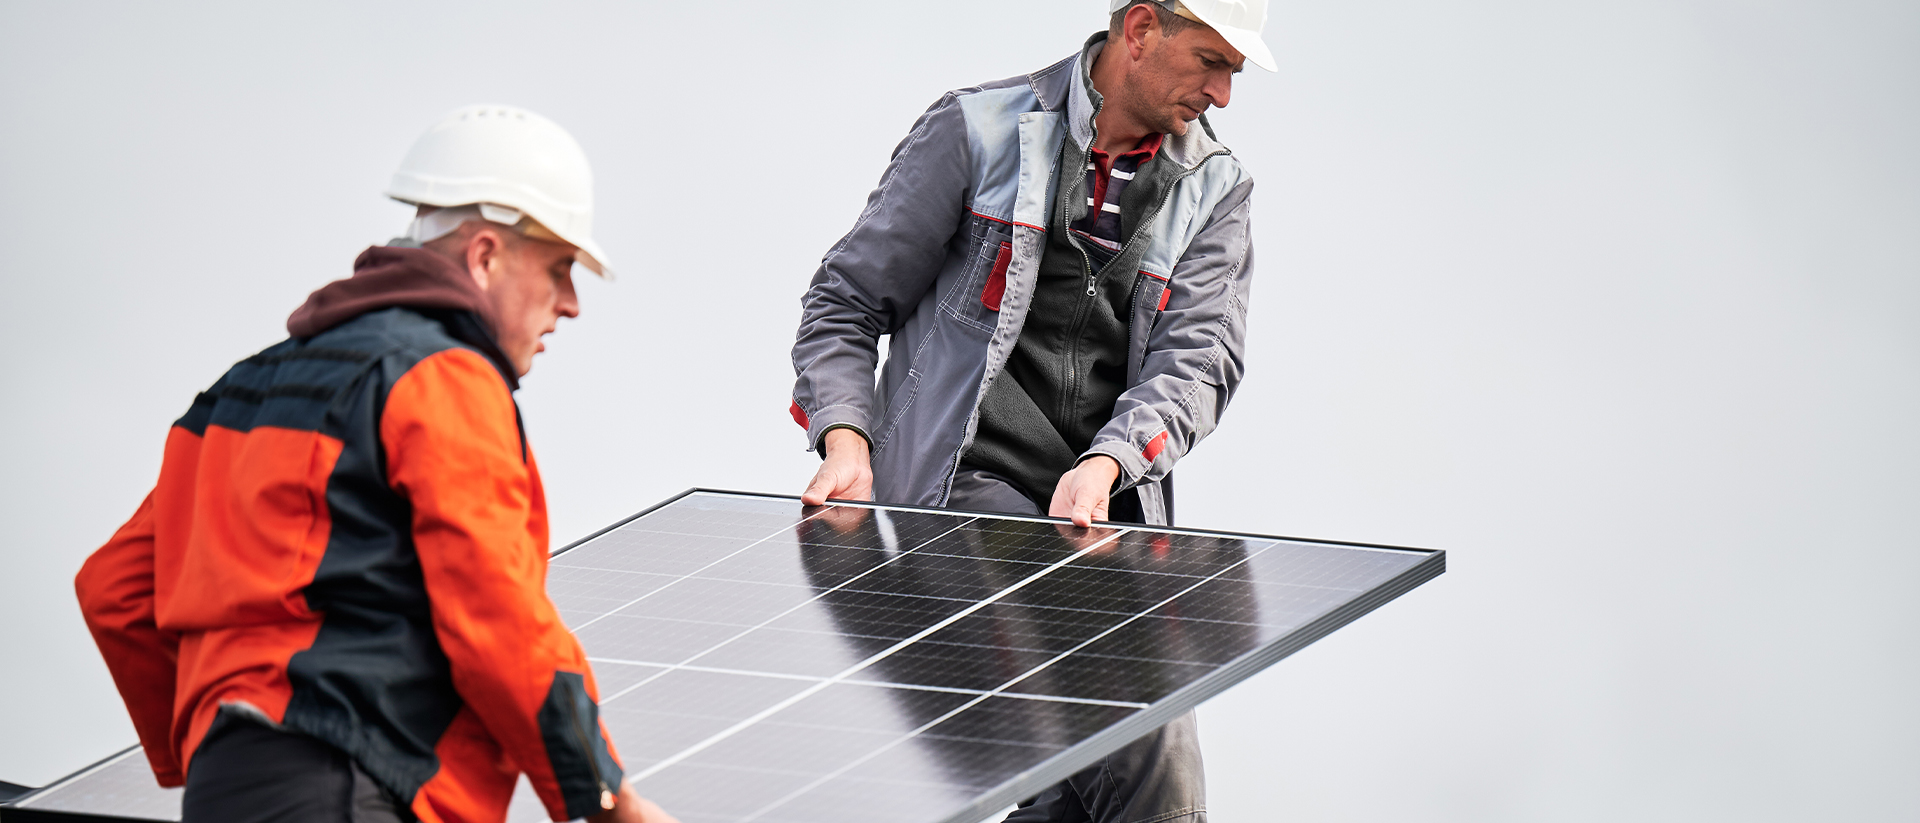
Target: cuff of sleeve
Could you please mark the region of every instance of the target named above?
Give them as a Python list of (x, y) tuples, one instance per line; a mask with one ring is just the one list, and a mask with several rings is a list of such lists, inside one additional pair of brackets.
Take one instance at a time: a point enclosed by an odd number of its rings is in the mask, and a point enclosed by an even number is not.
[(1088, 450), (1077, 459), (1076, 464), (1096, 455), (1106, 456), (1114, 460), (1121, 468), (1113, 489), (1114, 493), (1140, 484), (1152, 466), (1152, 462), (1145, 458), (1139, 449), (1134, 448), (1124, 441), (1108, 440), (1094, 443)]
[(871, 436), (861, 427), (851, 423), (838, 423), (828, 426), (822, 430), (820, 437), (815, 444), (814, 450), (820, 455), (821, 459), (825, 459), (824, 448), (824, 439), (827, 434), (836, 429), (847, 429), (853, 431), (866, 441), (870, 454), (873, 448), (873, 442)]
[(827, 432), (837, 428), (849, 428), (860, 434), (868, 442), (870, 450), (873, 444), (871, 437), (863, 425), (865, 416), (852, 406), (838, 405), (821, 408), (808, 417), (809, 448), (824, 457), (823, 441)]

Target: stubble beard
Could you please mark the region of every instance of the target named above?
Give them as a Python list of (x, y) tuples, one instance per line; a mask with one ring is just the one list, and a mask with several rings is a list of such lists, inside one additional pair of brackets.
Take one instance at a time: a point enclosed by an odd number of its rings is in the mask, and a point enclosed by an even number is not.
[(1146, 127), (1150, 133), (1164, 133), (1179, 137), (1186, 133), (1189, 124), (1180, 115), (1178, 107), (1174, 105), (1159, 104), (1143, 99), (1144, 95), (1129, 94), (1122, 102), (1135, 121)]
[(1153, 113), (1155, 117), (1149, 121), (1150, 128), (1159, 133), (1164, 133), (1177, 137), (1186, 135), (1190, 122), (1181, 116), (1183, 110), (1176, 106), (1170, 106), (1156, 109)]

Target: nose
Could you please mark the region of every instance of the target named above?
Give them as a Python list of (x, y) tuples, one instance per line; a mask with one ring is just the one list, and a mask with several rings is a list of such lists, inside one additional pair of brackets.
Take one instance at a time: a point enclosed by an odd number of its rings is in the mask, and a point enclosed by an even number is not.
[(1223, 109), (1229, 105), (1233, 75), (1230, 71), (1220, 71), (1211, 73), (1202, 89), (1203, 93), (1214, 107)]
[(576, 318), (580, 315), (580, 305), (571, 273), (561, 281), (555, 307), (555, 312), (559, 317)]

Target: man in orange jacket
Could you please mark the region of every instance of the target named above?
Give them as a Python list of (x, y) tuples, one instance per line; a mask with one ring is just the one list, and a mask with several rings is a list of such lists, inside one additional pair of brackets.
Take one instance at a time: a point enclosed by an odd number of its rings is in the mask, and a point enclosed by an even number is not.
[(576, 262), (603, 273), (604, 256), (590, 238), (591, 178), (581, 149), (560, 127), (528, 111), (486, 105), (455, 111), (426, 134), (405, 160), (389, 195), (419, 207), (409, 239), (361, 253), (352, 276), (320, 288), (288, 320), (290, 338), (240, 362), (195, 400), (169, 432), (159, 481), (128, 523), (88, 560), (75, 581), (84, 614), (132, 717), (159, 783), (185, 787), (184, 821), (497, 821), (503, 817), (518, 775), (524, 772), (553, 819), (660, 823), (672, 819), (633, 792), (598, 716), (597, 691), (585, 655), (545, 594), (548, 539), (543, 487), (512, 394), (558, 320), (580, 312), (570, 273)]

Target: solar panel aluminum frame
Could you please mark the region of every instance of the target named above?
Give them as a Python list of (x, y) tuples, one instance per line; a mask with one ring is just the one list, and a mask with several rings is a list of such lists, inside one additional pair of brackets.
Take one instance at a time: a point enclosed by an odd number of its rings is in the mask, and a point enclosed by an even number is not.
[[(936, 823), (975, 823), (1091, 765), (1130, 742), (1154, 730), (1219, 693), (1445, 571), (1445, 552), (1431, 549), (1140, 524), (1113, 523), (1113, 529), (1347, 547), (1422, 555), (1422, 559), (1354, 600), (1297, 627), (1151, 703), (1140, 710), (977, 796), (972, 802), (949, 813)], [(137, 753), (136, 746), (0, 805), (0, 823), (30, 823), (34, 821), (129, 821), (134, 819), (81, 812), (17, 807), (91, 777), (93, 773)], [(797, 496), (693, 487), (549, 553), (556, 558), (693, 495), (704, 494), (798, 502)], [(1066, 519), (917, 506), (883, 505), (859, 501), (833, 500), (830, 504), (886, 511), (908, 511), (1033, 522), (1066, 523)]]
[[(1425, 559), (1360, 597), (1310, 622), (1175, 691), (1145, 708), (994, 788), (936, 823), (976, 823), (1086, 768), (1130, 742), (1157, 729), (1209, 699), (1446, 571), (1444, 550), (1144, 524), (1113, 523), (1111, 527), (1167, 533), (1343, 546), (1427, 555)], [(554, 558), (692, 495), (705, 493), (766, 499), (800, 500), (799, 496), (694, 487), (552, 552)], [(1067, 518), (1013, 515), (1003, 513), (830, 499), (827, 504), (893, 511), (905, 511), (1067, 524)]]

